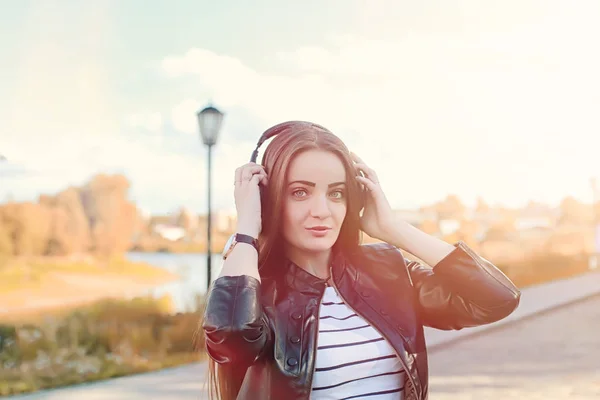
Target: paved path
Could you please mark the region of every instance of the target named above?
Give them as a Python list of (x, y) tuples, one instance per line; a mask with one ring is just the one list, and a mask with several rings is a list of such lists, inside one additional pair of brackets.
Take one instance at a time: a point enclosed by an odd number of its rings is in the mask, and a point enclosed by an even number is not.
[(512, 323), (519, 320), (571, 303), (596, 294), (600, 294), (600, 272), (588, 272), (588, 273), (577, 276), (540, 285), (533, 286), (523, 289), (519, 307), (510, 315), (506, 318), (493, 324), (455, 331), (444, 331), (425, 328), (426, 340), (429, 350), (439, 345), (444, 345), (448, 342), (478, 333), (482, 333), (503, 325)]
[[(554, 307), (594, 293), (600, 293), (600, 274), (593, 274), (524, 290), (521, 307), (504, 321), (492, 325), (492, 330), (476, 328), (448, 332), (427, 330), (427, 340), (430, 345), (431, 393), (430, 400), (561, 399), (600, 399), (600, 295), (539, 315), (545, 308)], [(124, 400), (140, 398), (146, 400), (198, 400), (207, 398), (202, 394), (205, 380), (205, 364), (196, 365), (62, 389), (10, 398), (16, 400)], [(458, 341), (449, 343), (447, 339)]]
[(193, 364), (195, 365), (164, 370), (140, 375), (125, 377), (94, 383), (79, 385), (62, 389), (50, 390), (28, 395), (7, 397), (11, 400), (139, 400), (203, 400), (208, 398), (203, 393), (206, 371), (205, 364)]
[(583, 400), (600, 400), (600, 295), (582, 302), (542, 315), (448, 345), (433, 352), (430, 357), (431, 400), (562, 400), (566, 399)]

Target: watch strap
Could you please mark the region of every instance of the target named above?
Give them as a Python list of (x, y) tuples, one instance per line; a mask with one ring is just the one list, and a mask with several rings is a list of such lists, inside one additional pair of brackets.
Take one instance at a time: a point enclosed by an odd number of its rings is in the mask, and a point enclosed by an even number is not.
[(255, 238), (249, 235), (238, 233), (232, 234), (232, 242), (230, 246), (226, 248), (223, 254), (223, 260), (226, 260), (229, 255), (235, 247), (239, 242), (246, 243), (251, 245), (255, 248), (257, 252), (259, 251), (258, 240)]
[(257, 251), (257, 253), (259, 249), (258, 244), (258, 240), (255, 238), (249, 235), (238, 233), (236, 233), (235, 237), (235, 241), (237, 242), (241, 242), (253, 245)]

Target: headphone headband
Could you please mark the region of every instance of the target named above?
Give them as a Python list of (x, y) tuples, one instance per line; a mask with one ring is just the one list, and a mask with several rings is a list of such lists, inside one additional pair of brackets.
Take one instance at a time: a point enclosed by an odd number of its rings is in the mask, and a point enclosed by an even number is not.
[(257, 145), (251, 156), (250, 162), (256, 163), (258, 155), (258, 150), (263, 143), (270, 138), (279, 134), (290, 130), (299, 126), (302, 126), (310, 128), (315, 128), (329, 132), (330, 131), (320, 125), (311, 122), (303, 121), (289, 121), (280, 123), (268, 129), (262, 134), (257, 143)]

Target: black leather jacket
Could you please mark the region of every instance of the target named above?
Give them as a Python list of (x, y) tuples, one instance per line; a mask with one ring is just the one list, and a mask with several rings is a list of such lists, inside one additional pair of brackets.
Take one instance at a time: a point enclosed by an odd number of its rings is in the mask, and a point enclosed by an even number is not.
[[(451, 253), (432, 268), (407, 260), (396, 247), (383, 243), (360, 246), (353, 254), (340, 255), (332, 265), (332, 277), (337, 291), (347, 305), (379, 331), (395, 349), (407, 372), (404, 395), (406, 400), (425, 400), (428, 396), (428, 365), (423, 325), (445, 330), (459, 329), (495, 322), (509, 315), (519, 305), (520, 293), (517, 287), (496, 267), (476, 254), (463, 242), (458, 242)], [(312, 377), (314, 372), (320, 301), (327, 283), (290, 262), (280, 275), (270, 278), (261, 278), (261, 282), (249, 276), (221, 277), (215, 281), (208, 296), (203, 325), (207, 337), (206, 346), (208, 354), (219, 364), (233, 366), (243, 370), (238, 399), (264, 400), (310, 399)]]

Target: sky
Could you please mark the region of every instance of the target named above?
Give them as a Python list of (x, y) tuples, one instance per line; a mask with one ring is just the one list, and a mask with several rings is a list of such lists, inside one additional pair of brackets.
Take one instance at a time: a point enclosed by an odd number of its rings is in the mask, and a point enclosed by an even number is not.
[(588, 202), (592, 200), (591, 177), (600, 177), (600, 55), (598, 51), (600, 3), (596, 0), (569, 2), (559, 0), (486, 2), (474, 0), (414, 1), (392, 0), (219, 1), (97, 0), (91, 3), (74, 0), (7, 1), (0, 16), (0, 42), (2, 66), (0, 77), (0, 153), (8, 160), (0, 163), (0, 199), (35, 200), (41, 194), (53, 194), (71, 185), (82, 185), (97, 173), (123, 173), (131, 182), (129, 197), (148, 213), (168, 213), (183, 207), (202, 214), (207, 208), (207, 153), (199, 134), (195, 113), (210, 103), (226, 113), (218, 142), (213, 149), (213, 209), (234, 210), (233, 185), (235, 168), (247, 162), (262, 131), (284, 120), (310, 120), (330, 128), (377, 173), (392, 208), (417, 208), (456, 193), (468, 205), (481, 197), (491, 204), (518, 207), (532, 200), (555, 205), (567, 195)]

